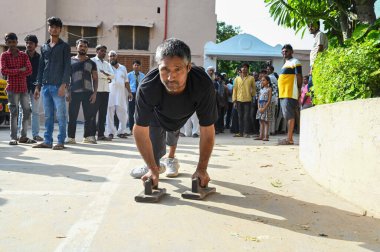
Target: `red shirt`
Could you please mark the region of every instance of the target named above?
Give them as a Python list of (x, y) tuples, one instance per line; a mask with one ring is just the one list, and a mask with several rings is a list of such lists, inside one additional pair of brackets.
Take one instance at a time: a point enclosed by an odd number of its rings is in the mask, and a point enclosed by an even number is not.
[[(17, 56), (13, 56), (9, 49), (8, 51), (2, 53), (1, 58), (0, 67), (2, 75), (7, 76), (7, 85), (6, 90), (11, 91), (15, 93), (23, 93), (27, 92), (27, 84), (26, 77), (32, 73), (32, 67), (27, 54), (19, 50)], [(25, 67), (26, 69), (24, 72), (19, 69), (22, 68)]]

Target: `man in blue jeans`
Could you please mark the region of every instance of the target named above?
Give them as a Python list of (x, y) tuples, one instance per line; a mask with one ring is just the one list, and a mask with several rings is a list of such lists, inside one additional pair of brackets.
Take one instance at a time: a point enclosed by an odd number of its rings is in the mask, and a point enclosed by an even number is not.
[(53, 148), (53, 150), (62, 150), (64, 147), (64, 143), (66, 136), (67, 121), (66, 114), (65, 92), (67, 86), (70, 81), (71, 64), (70, 55), (70, 46), (62, 40), (59, 37), (62, 27), (62, 21), (56, 17), (51, 17), (47, 20), (50, 39), (41, 47), (41, 56), (39, 66), (39, 71), (37, 80), (38, 84), (34, 93), (35, 99), (39, 98), (41, 91), (43, 98), (43, 104), (45, 112), (45, 125), (44, 142), (32, 147), (35, 148), (52, 148), (53, 144), (54, 116), (55, 111), (59, 126), (58, 143)]

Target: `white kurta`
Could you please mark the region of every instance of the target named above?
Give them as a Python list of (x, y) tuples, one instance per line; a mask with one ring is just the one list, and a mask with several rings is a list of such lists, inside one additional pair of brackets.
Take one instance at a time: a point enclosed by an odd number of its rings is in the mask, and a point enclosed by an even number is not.
[[(108, 108), (106, 120), (106, 126), (105, 133), (106, 135), (113, 134), (113, 135), (118, 134), (123, 134), (127, 133), (127, 127), (126, 127), (128, 119), (128, 106), (127, 97), (128, 93), (126, 92), (125, 83), (129, 82), (127, 74), (127, 70), (124, 65), (119, 64), (118, 68), (112, 67), (114, 74), (114, 78), (111, 83), (109, 87), (110, 91), (108, 104)], [(115, 112), (118, 117), (119, 121), (119, 126), (117, 131), (114, 122), (114, 118)]]
[(125, 90), (126, 90), (125, 85), (126, 82), (129, 82), (127, 74), (127, 70), (125, 66), (119, 64), (118, 68), (112, 67), (112, 68), (114, 72), (114, 78), (110, 84), (109, 87), (110, 91), (109, 98), (108, 107), (116, 106), (120, 106), (126, 110), (128, 110), (127, 104), (127, 96)]

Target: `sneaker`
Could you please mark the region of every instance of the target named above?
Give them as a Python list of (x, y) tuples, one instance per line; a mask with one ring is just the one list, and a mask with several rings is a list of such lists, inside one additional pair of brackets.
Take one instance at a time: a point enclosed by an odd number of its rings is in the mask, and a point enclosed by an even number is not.
[(88, 136), (90, 137), (85, 137), (82, 142), (84, 143), (97, 144), (96, 140), (94, 136)]
[(243, 135), (239, 133), (237, 133), (232, 137), (243, 137)]
[(75, 138), (68, 138), (66, 142), (64, 143), (69, 144), (76, 144)]
[[(144, 166), (135, 168), (130, 172), (130, 175), (135, 178), (140, 178), (144, 175), (150, 170), (148, 168), (145, 164)], [(165, 172), (166, 170), (165, 164), (160, 162), (159, 174), (161, 174)]]
[(178, 171), (180, 166), (177, 158), (167, 158), (165, 164), (165, 165), (167, 169), (166, 176), (169, 177), (174, 177), (178, 176)]

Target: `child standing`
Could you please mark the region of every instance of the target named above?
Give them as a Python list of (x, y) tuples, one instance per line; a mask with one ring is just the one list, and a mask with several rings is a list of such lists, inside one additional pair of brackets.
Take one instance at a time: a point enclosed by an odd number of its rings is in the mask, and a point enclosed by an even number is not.
[(270, 77), (266, 75), (261, 78), (261, 87), (259, 95), (258, 104), (258, 109), (257, 113), (256, 118), (260, 120), (260, 136), (254, 139), (257, 140), (269, 141), (269, 123), (272, 119), (272, 115), (270, 105), (271, 107), (272, 90), (270, 86)]
[(308, 76), (304, 76), (303, 81), (301, 92), (300, 101), (299, 101), (301, 109), (301, 110), (306, 109), (312, 107), (311, 97), (310, 97), (308, 84), (309, 78)]

